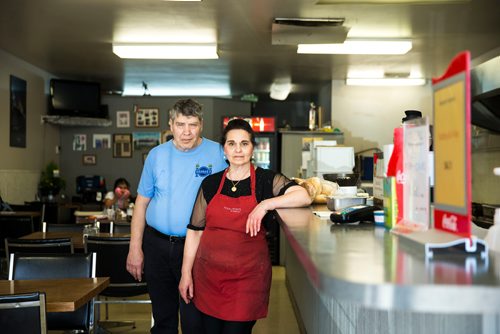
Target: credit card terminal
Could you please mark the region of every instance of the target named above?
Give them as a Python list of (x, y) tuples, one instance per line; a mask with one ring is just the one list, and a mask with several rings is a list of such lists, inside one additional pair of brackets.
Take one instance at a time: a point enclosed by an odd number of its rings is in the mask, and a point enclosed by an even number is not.
[(374, 221), (373, 211), (378, 210), (378, 207), (369, 205), (362, 204), (344, 208), (341, 210), (335, 211), (329, 216), (332, 222), (341, 224), (346, 223), (352, 223), (360, 221)]

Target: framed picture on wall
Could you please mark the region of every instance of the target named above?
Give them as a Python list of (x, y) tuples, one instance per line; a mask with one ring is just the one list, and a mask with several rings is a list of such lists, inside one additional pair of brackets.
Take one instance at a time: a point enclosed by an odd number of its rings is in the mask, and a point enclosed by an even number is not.
[(116, 158), (131, 158), (132, 156), (132, 135), (130, 134), (113, 134), (113, 157)]
[(119, 128), (126, 128), (130, 127), (130, 112), (128, 111), (117, 111), (116, 114), (116, 127)]
[(10, 77), (10, 146), (13, 147), (26, 148), (27, 112), (26, 106), (27, 86), (27, 81), (12, 75)]
[(137, 108), (135, 114), (135, 126), (140, 128), (143, 127), (159, 127), (159, 109), (157, 108)]
[(86, 141), (86, 134), (74, 134), (73, 139), (72, 148), (73, 146), (73, 151), (85, 151), (87, 150)]
[(134, 132), (133, 135), (133, 146), (134, 150), (151, 149), (151, 148), (160, 144), (160, 132)]
[(83, 165), (96, 165), (96, 155), (94, 154), (83, 154), (82, 157), (82, 161)]
[(111, 135), (109, 134), (93, 134), (93, 148), (98, 149), (107, 149), (111, 148)]

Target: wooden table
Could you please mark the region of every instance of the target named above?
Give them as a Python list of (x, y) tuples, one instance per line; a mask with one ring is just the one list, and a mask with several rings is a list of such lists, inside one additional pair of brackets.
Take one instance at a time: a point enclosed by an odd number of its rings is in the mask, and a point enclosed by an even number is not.
[(46, 308), (47, 312), (70, 312), (74, 311), (88, 302), (94, 297), (104, 290), (109, 285), (110, 277), (100, 277), (96, 278), (78, 278), (58, 279), (36, 280), (0, 280), (0, 294), (2, 295), (26, 293), (39, 291), (45, 293), (46, 297)]
[(40, 215), (42, 214), (38, 211), (0, 211), (0, 216), (3, 217), (28, 217), (33, 218), (42, 216)]
[[(74, 249), (84, 250), (83, 236), (82, 232), (70, 231), (65, 231), (43, 232), (39, 231), (23, 236), (22, 239), (42, 239), (65, 238), (71, 238), (72, 240)], [(95, 236), (106, 237), (130, 237), (130, 234), (120, 233), (116, 233), (112, 234), (108, 233), (99, 233)]]

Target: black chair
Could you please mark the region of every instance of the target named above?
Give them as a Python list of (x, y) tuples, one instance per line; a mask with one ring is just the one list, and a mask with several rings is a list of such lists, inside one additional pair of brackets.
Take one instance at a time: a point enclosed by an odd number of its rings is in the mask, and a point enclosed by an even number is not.
[(42, 224), (42, 232), (83, 232), (84, 226), (86, 225), (82, 224), (78, 224), (74, 223), (68, 224), (52, 224), (44, 222)]
[(6, 259), (9, 259), (10, 254), (15, 253), (41, 253), (45, 254), (50, 253), (74, 253), (74, 249), (73, 244), (71, 238), (63, 238), (41, 239), (28, 239), (6, 238), (5, 241), (5, 245)]
[[(110, 277), (110, 285), (99, 295), (106, 297), (116, 297), (121, 299), (107, 300), (109, 299), (101, 300), (98, 296), (97, 304), (106, 304), (106, 320), (108, 320), (108, 304), (126, 304), (135, 303), (142, 304), (151, 303), (150, 299), (145, 300), (131, 299), (125, 299), (128, 297), (139, 296), (147, 293), (147, 284), (145, 281), (139, 282), (134, 279), (126, 269), (126, 261), (129, 249), (130, 237), (102, 237), (89, 235), (86, 239), (85, 244), (85, 252), (95, 252), (97, 255), (96, 272), (98, 277)], [(102, 327), (118, 327), (126, 325), (130, 325), (135, 328), (135, 322), (131, 321), (109, 322), (99, 322)]]
[(110, 231), (108, 231), (112, 234), (115, 233), (119, 233), (130, 234), (131, 232), (131, 225), (130, 223), (120, 222), (111, 222), (110, 225)]
[[(16, 254), (12, 253), (10, 259), (9, 280), (65, 278), (90, 278), (95, 277), (95, 253), (85, 254)], [(47, 328), (50, 330), (68, 330), (86, 332), (92, 332), (94, 324), (94, 301), (91, 301), (73, 312), (52, 312), (47, 314)]]
[(25, 235), (33, 233), (35, 230), (35, 223), (32, 217), (28, 216), (24, 216), (16, 217), (8, 215), (6, 216), (0, 216), (0, 251), (2, 254), (5, 252), (3, 239), (8, 238), (19, 238)]
[(0, 295), (0, 331), (4, 334), (16, 334), (20, 333), (27, 334), (45, 334), (47, 330), (46, 327), (46, 318), (45, 297), (44, 293), (35, 292), (33, 293), (5, 295)]

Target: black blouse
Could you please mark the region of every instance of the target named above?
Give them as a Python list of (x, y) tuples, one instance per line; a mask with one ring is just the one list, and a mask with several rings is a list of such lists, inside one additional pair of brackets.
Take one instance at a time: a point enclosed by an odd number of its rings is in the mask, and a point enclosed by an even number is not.
[[(256, 184), (255, 195), (258, 202), (284, 194), (286, 190), (292, 186), (297, 185), (295, 181), (289, 179), (280, 173), (277, 173), (271, 170), (258, 167), (255, 171), (256, 177)], [(190, 223), (187, 227), (194, 230), (204, 230), (206, 222), (205, 219), (207, 205), (216, 194), (223, 175), (224, 171), (207, 176), (202, 182), (194, 206), (191, 218)], [(234, 184), (226, 177), (221, 193), (228, 196), (233, 197), (247, 196), (251, 194), (250, 183), (250, 177), (242, 180), (237, 184), (237, 188), (236, 192), (230, 191)]]

